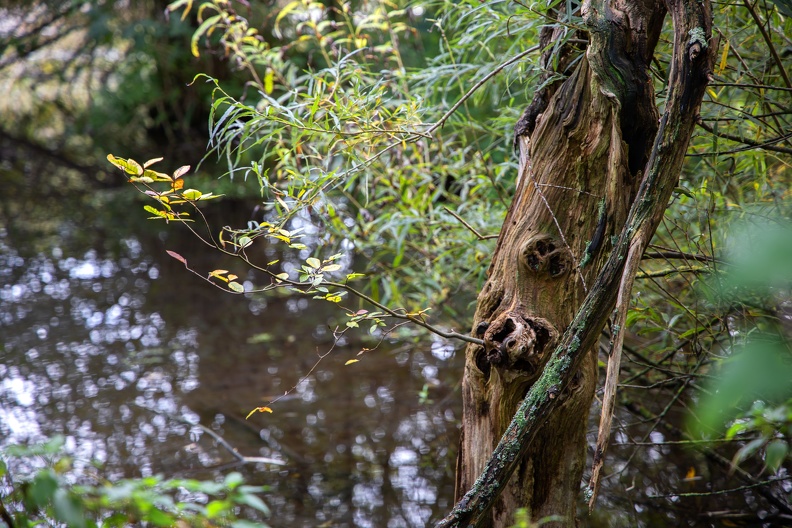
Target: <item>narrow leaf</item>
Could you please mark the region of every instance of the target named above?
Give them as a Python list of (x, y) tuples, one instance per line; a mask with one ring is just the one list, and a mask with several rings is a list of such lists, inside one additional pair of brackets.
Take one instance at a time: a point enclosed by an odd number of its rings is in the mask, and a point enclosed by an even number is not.
[(185, 174), (190, 170), (190, 166), (189, 165), (185, 165), (180, 167), (174, 171), (173, 176), (174, 180), (179, 178)]
[(173, 258), (177, 260), (187, 266), (187, 262), (186, 259), (179, 254), (175, 252), (166, 249), (166, 253)]
[(143, 169), (147, 168), (152, 165), (161, 161), (165, 158), (161, 157), (157, 157), (159, 158), (148, 159), (143, 165)]

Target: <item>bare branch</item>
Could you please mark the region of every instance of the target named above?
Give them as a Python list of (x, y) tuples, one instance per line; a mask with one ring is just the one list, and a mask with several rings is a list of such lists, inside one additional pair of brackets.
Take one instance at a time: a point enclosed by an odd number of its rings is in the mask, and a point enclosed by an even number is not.
[(467, 222), (457, 214), (446, 207), (443, 207), (446, 211), (459, 221), (475, 235), (479, 240), (496, 239), (500, 236), (498, 235), (482, 235), (474, 228)]
[(781, 137), (772, 139), (765, 142), (759, 142), (750, 139), (737, 136), (714, 130), (713, 128), (700, 119), (699, 118), (697, 125), (708, 132), (716, 136), (746, 145), (770, 151), (792, 154), (792, 149), (790, 148), (776, 146), (773, 144), (789, 138), (791, 135), (786, 135)]

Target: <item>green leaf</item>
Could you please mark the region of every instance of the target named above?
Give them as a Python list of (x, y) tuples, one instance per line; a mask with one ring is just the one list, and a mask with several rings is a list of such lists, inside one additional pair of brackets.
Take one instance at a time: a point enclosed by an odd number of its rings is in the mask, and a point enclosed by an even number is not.
[(75, 497), (71, 496), (65, 489), (58, 489), (55, 493), (53, 499), (53, 505), (55, 516), (59, 520), (65, 522), (69, 528), (81, 528), (86, 526), (83, 507), (79, 500)]
[(225, 476), (224, 484), (227, 488), (232, 490), (235, 489), (244, 482), (243, 476), (238, 472), (232, 472)]
[(777, 472), (783, 462), (786, 458), (788, 451), (788, 445), (786, 441), (780, 439), (776, 439), (769, 443), (766, 449), (765, 463), (768, 469), (773, 473)]
[(318, 259), (311, 257), (307, 259), (306, 258), (306, 262), (311, 268), (318, 269), (321, 267), (321, 263)]
[(733, 457), (732, 464), (736, 466), (749, 457), (758, 451), (766, 442), (766, 438), (761, 437), (755, 439), (741, 447)]
[(172, 178), (167, 174), (148, 169), (143, 171), (143, 176), (137, 180), (141, 180), (144, 178), (149, 178), (153, 181), (172, 181)]
[[(128, 168), (133, 170), (132, 174), (134, 174), (138, 176), (141, 176), (144, 172), (142, 167), (134, 160), (130, 158), (130, 159), (127, 160)], [(129, 170), (126, 171), (129, 172)]]
[(242, 236), (238, 241), (238, 243), (240, 247), (245, 248), (251, 245), (252, 244), (252, 240), (251, 238), (247, 236)]
[(248, 338), (247, 343), (252, 344), (266, 343), (272, 341), (273, 337), (271, 334), (265, 332), (263, 333), (259, 333), (252, 336)]
[(216, 500), (208, 503), (206, 507), (207, 514), (207, 518), (211, 519), (220, 515), (229, 509), (230, 505), (227, 501), (221, 500)]
[(115, 166), (125, 171), (126, 173), (134, 175), (139, 176), (143, 173), (143, 169), (138, 163), (131, 159), (127, 160), (113, 156), (114, 155), (108, 153), (107, 160)]
[(188, 200), (199, 200), (203, 197), (203, 193), (196, 189), (189, 189), (182, 191), (181, 195)]
[(38, 472), (31, 483), (27, 496), (33, 503), (37, 507), (43, 507), (53, 499), (55, 493), (58, 489), (59, 484), (53, 471), (49, 469)]
[(270, 511), (266, 504), (264, 503), (262, 499), (256, 496), (251, 494), (246, 493), (236, 497), (235, 501), (253, 508), (264, 513), (265, 514), (269, 515)]
[(331, 264), (323, 267), (322, 270), (325, 272), (331, 272), (339, 270), (343, 267), (342, 266), (337, 264)]
[(174, 517), (156, 508), (154, 508), (146, 512), (145, 519), (151, 522), (156, 526), (167, 527), (172, 527), (174, 524)]
[(233, 291), (237, 293), (244, 293), (244, 286), (240, 284), (237, 282), (229, 282), (228, 287)]

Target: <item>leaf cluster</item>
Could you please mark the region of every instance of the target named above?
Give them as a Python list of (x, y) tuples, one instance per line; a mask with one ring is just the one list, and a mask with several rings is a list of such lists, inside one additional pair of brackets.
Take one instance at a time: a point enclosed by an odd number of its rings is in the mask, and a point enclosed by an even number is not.
[[(30, 446), (14, 445), (6, 446), (0, 454), (0, 477), (11, 491), (2, 498), (9, 517), (17, 527), (39, 526), (43, 523), (67, 526), (71, 528), (120, 527), (133, 525), (170, 527), (177, 526), (231, 526), (237, 528), (267, 527), (262, 521), (244, 520), (243, 514), (255, 513), (251, 518), (269, 516), (269, 508), (258, 495), (267, 490), (261, 486), (245, 485), (241, 473), (229, 472), (222, 481), (204, 481), (192, 479), (166, 479), (160, 476), (131, 479), (75, 484), (69, 474), (73, 460), (63, 452), (65, 437), (57, 436), (44, 443)], [(39, 468), (12, 473), (10, 468), (15, 466)]]

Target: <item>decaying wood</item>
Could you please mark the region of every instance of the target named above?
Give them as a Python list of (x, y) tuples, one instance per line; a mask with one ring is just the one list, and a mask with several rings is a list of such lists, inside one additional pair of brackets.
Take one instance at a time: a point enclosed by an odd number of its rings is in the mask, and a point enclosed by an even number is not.
[(458, 506), (437, 526), (509, 526), (516, 508), (525, 506), (533, 519), (558, 515), (556, 526), (572, 526), (585, 459), (585, 426), (596, 383), (596, 358), (594, 350), (600, 332), (615, 303), (619, 285), (623, 278), (624, 262), (631, 248), (639, 257), (657, 227), (676, 183), (714, 56), (709, 48), (711, 22), (708, 2), (678, 0), (667, 3), (674, 22), (674, 50), (665, 113), (659, 122), (648, 68), (666, 13), (666, 4), (653, 0), (584, 2), (583, 16), (590, 33), (590, 46), (573, 73), (557, 89), (536, 121), (533, 131), (519, 138), (521, 163), (515, 195), (500, 236), (487, 281), (479, 297), (473, 332), (484, 344), (468, 346), (463, 383), (463, 428), (457, 475)]
[(589, 497), (588, 503), (590, 511), (594, 506), (598, 493), (601, 480), (601, 472), (604, 466), (604, 456), (608, 445), (616, 399), (616, 392), (620, 368), (626, 318), (630, 301), (630, 296), (642, 255), (649, 241), (642, 238), (635, 238), (631, 243), (618, 292), (616, 303), (615, 316), (611, 329), (611, 338), (600, 422), (594, 456), (592, 471), (587, 493)]

